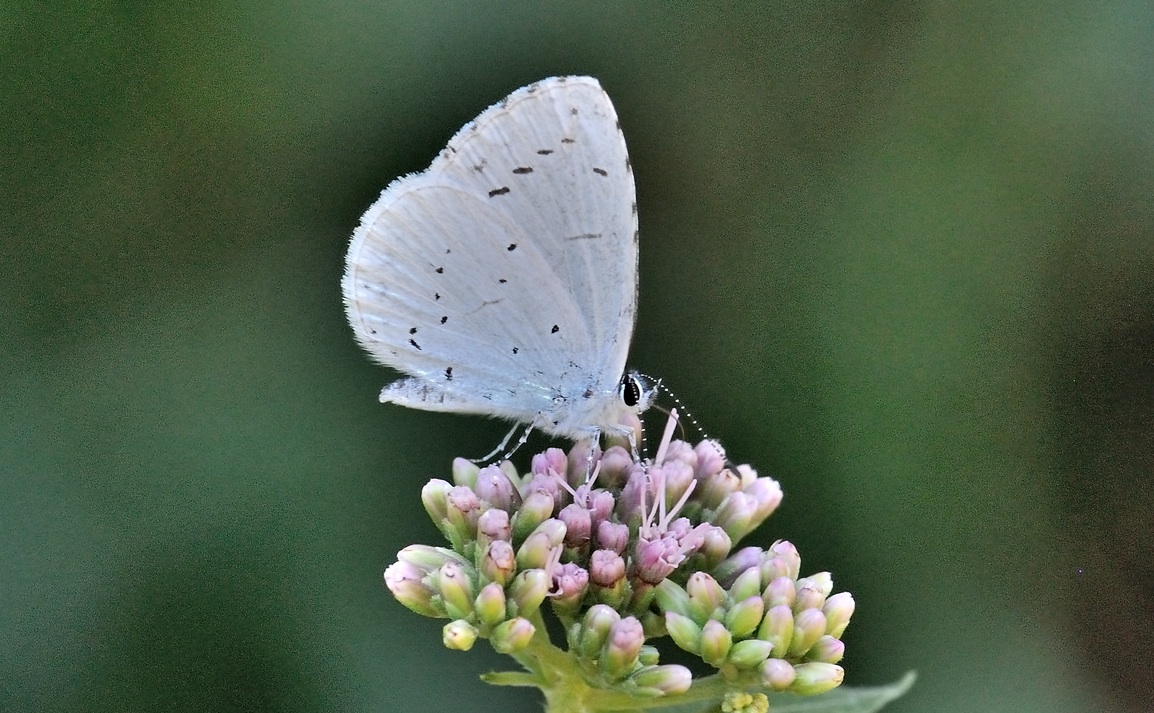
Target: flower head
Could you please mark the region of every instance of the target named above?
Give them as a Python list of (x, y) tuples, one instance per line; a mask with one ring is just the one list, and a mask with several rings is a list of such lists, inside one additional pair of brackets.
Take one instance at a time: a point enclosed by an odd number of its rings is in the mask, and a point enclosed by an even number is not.
[[(385, 571), (386, 584), (402, 603), (420, 614), (451, 619), (443, 631), (446, 646), (464, 651), (482, 637), (503, 653), (524, 652), (545, 644), (541, 608), (552, 610), (566, 628), (569, 651), (589, 684), (650, 696), (675, 695), (693, 686), (693, 677), (686, 667), (659, 665), (657, 649), (646, 642), (668, 636), (675, 645), (697, 656), (737, 686), (810, 693), (836, 686), (841, 681), (842, 634), (854, 609), (852, 595), (833, 593), (833, 578), (825, 572), (799, 577), (801, 559), (793, 545), (781, 540), (768, 547), (732, 547), (756, 528), (781, 504), (780, 484), (745, 465), (729, 466), (717, 441), (705, 440), (694, 445), (672, 438), (677, 420), (674, 411), (653, 460), (634, 461), (627, 449), (616, 445), (601, 451), (585, 440), (566, 453), (553, 447), (532, 457), (529, 471), (520, 475), (509, 462), (479, 468), (459, 458), (453, 465), (452, 481), (431, 480), (421, 494), (427, 512), (450, 542), (449, 549), (412, 545)], [(764, 711), (764, 694), (731, 693), (722, 704), (727, 711)]]

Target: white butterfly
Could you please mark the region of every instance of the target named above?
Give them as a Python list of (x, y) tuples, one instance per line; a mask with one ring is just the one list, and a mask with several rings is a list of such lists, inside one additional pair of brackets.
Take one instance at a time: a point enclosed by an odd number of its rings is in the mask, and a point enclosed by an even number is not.
[(593, 77), (555, 77), (519, 89), (463, 127), (425, 171), (394, 180), (363, 216), (349, 247), (343, 290), (348, 318), (361, 345), (379, 362), (410, 375), (383, 388), (379, 400), (425, 410), (480, 414), (510, 419), (550, 434), (577, 439), (606, 432), (625, 433), (620, 420), (647, 407), (653, 391), (636, 373), (624, 373), (636, 312), (638, 242), (634, 180), (625, 143), (611, 100)]

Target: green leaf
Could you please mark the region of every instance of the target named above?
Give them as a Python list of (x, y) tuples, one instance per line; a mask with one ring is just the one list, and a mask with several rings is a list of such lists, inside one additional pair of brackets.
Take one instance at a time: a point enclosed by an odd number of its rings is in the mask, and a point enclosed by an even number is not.
[(826, 693), (814, 696), (800, 696), (793, 694), (769, 694), (770, 710), (774, 713), (872, 713), (879, 710), (889, 703), (905, 694), (912, 686), (916, 679), (916, 673), (911, 671), (898, 681), (889, 685), (873, 687), (854, 687), (842, 686)]

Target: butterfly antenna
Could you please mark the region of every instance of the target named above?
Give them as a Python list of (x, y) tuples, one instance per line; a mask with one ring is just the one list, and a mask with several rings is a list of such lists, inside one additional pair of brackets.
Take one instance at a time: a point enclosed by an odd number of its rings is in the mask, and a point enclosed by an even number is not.
[[(689, 423), (699, 440), (713, 440), (700, 425), (689, 409), (685, 407), (677, 395), (660, 380), (646, 374), (637, 372), (641, 376), (654, 383), (654, 389), (667, 395), (672, 402), (679, 415), (678, 424), (679, 434), (682, 440), (688, 441), (689, 437), (687, 433), (685, 423)], [(668, 416), (670, 411), (654, 403), (650, 408), (654, 408)]]

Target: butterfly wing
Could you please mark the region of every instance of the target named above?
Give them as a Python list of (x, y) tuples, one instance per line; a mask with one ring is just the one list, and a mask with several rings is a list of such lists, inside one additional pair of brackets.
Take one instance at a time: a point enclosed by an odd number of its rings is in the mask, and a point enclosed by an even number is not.
[(517, 91), (461, 129), (426, 171), (395, 180), (363, 217), (350, 245), (343, 287), (349, 320), (360, 342), (376, 360), (411, 375), (382, 391), (382, 400), (430, 410), (481, 413), (532, 422), (558, 432), (599, 424), (606, 399), (613, 400), (624, 367), (636, 312), (637, 241), (635, 191), (626, 149), (612, 104), (596, 80), (582, 76), (548, 79)]

